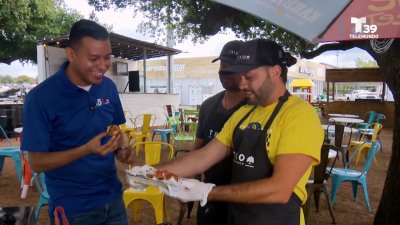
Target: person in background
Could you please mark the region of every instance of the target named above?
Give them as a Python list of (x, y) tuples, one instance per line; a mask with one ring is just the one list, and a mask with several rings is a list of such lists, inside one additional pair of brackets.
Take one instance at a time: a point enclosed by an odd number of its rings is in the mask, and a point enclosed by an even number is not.
[(44, 172), (49, 196), (49, 213), (52, 225), (54, 222), (53, 212), (56, 206), (63, 206), (70, 225), (105, 225), (109, 224), (118, 225), (127, 225), (127, 215), (122, 199), (122, 185), (118, 178), (115, 162), (115, 155), (121, 162), (132, 163), (134, 154), (128, 157), (123, 157), (119, 154), (114, 152), (117, 148), (125, 145), (126, 141), (120, 134), (110, 137), (106, 136), (106, 130), (109, 125), (119, 125), (126, 122), (116, 86), (105, 74), (110, 67), (112, 54), (109, 34), (105, 28), (92, 21), (82, 19), (74, 23), (70, 31), (69, 44), (65, 51), (68, 61), (63, 64), (59, 71), (30, 91), (24, 104), (24, 113), (23, 136), (21, 148), (29, 152), (29, 161), (32, 168), (35, 172)]
[(288, 67), (296, 63), (296, 59), (286, 52), (275, 42), (264, 39), (256, 39), (244, 43), (241, 47), (234, 65), (221, 71), (225, 72), (242, 73), (240, 87), (245, 93), (247, 104), (236, 111), (225, 124), (223, 128), (211, 142), (199, 150), (191, 152), (157, 167), (160, 171), (168, 171), (182, 177), (188, 177), (205, 172), (214, 165), (227, 157), (232, 156), (232, 175), (231, 184), (216, 186), (212, 183), (204, 183), (194, 179), (182, 179), (177, 182), (170, 182), (168, 188), (159, 188), (166, 194), (181, 201), (199, 201), (202, 206), (209, 202), (229, 202), (228, 218), (227, 225), (286, 225), (305, 224), (301, 206), (307, 200), (307, 194), (305, 186), (311, 173), (312, 166), (318, 164), (320, 159), (320, 150), (323, 140), (323, 131), (316, 113), (311, 105), (298, 97), (290, 95), (286, 88)]
[[(193, 150), (199, 149), (209, 143), (220, 131), (225, 123), (235, 111), (245, 104), (244, 92), (239, 89), (241, 73), (222, 72), (222, 70), (233, 65), (236, 59), (240, 45), (244, 42), (235, 40), (226, 43), (222, 49), (219, 57), (213, 60), (212, 62), (220, 61), (219, 72), (219, 77), (222, 85), (225, 90), (205, 100), (200, 107), (198, 125), (196, 135), (196, 139), (193, 146)], [(197, 225), (217, 225), (226, 224), (228, 207), (227, 203), (223, 202), (210, 202), (203, 207), (199, 206), (197, 213)], [(228, 157), (204, 172), (204, 182), (211, 183), (218, 185), (230, 184), (231, 178), (232, 158)]]

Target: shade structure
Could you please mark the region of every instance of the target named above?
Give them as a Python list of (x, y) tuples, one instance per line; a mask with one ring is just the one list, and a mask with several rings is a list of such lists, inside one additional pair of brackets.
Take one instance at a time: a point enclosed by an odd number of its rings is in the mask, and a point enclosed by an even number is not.
[(318, 42), (339, 41), (371, 39), (377, 39), (400, 38), (400, 2), (392, 0), (387, 1), (365, 0), (352, 0), (351, 4), (344, 11), (335, 21)]
[(308, 79), (294, 79), (289, 86), (298, 88), (296, 87), (303, 88), (307, 88), (315, 86), (315, 85), (312, 80)]
[(330, 25), (336, 19), (352, 0), (297, 0), (293, 1), (285, 0), (223, 0), (214, 0), (214, 1), (248, 13), (270, 22), (309, 41), (309, 42), (316, 43), (321, 35), (328, 29)]
[(245, 0), (214, 0), (214, 1), (251, 14), (280, 27), (312, 43), (339, 41), (351, 41), (351, 40), (400, 38), (400, 2), (397, 0)]
[[(131, 60), (136, 61), (146, 59), (161, 57), (165, 56), (178, 54), (183, 51), (177, 49), (148, 42), (135, 39), (115, 33), (111, 32), (110, 35), (110, 39), (112, 51), (112, 55), (116, 58), (122, 58)], [(68, 44), (68, 36), (63, 36), (55, 38), (48, 40), (39, 41), (38, 44), (43, 44), (47, 45), (61, 48), (65, 48)]]

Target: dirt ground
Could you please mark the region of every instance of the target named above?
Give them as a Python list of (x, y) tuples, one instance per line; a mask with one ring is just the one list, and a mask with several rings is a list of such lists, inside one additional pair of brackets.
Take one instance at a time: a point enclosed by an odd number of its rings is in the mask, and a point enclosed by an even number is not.
[[(342, 184), (339, 190), (336, 201), (333, 206), (333, 211), (337, 225), (368, 225), (373, 224), (373, 219), (378, 206), (386, 175), (391, 153), (392, 139), (392, 130), (384, 129), (381, 134), (381, 138), (383, 145), (383, 151), (377, 154), (378, 166), (372, 166), (368, 175), (368, 188), (372, 213), (369, 213), (366, 208), (361, 188), (359, 186), (359, 194), (358, 201), (354, 201), (352, 196), (351, 183), (346, 183)], [(6, 207), (7, 206), (36, 205), (39, 195), (35, 186), (30, 187), (26, 199), (21, 199), (19, 185), (13, 163), (9, 158), (6, 158), (4, 167), (0, 177), (0, 206)], [(316, 225), (331, 224), (331, 220), (324, 196), (321, 196), (319, 212), (316, 212), (314, 202), (311, 206), (309, 225)], [(148, 203), (143, 203), (138, 220), (134, 223), (133, 216), (133, 209), (128, 207), (129, 224), (136, 225), (146, 225), (155, 224), (154, 211)], [(169, 214), (169, 220), (172, 224), (176, 224), (180, 208), (176, 200), (168, 198), (167, 203)], [(48, 224), (47, 206), (42, 208), (37, 225)], [(188, 225), (192, 225), (196, 224), (196, 208), (194, 208), (189, 219), (185, 218), (183, 224)], [(124, 184), (125, 189), (127, 186), (123, 170), (125, 166), (117, 162), (119, 175)], [(139, 156), (137, 164), (143, 164), (143, 159)], [(352, 168), (361, 168), (363, 164), (361, 160), (358, 167)], [(330, 187), (330, 181), (328, 181), (328, 190)], [(339, 162), (336, 166), (342, 166)], [(2, 145), (6, 144), (3, 139)]]

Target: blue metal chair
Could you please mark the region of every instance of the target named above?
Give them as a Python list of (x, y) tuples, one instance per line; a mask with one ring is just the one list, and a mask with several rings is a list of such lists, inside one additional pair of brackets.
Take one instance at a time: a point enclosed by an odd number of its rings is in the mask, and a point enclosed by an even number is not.
[(49, 196), (45, 182), (45, 176), (43, 172), (39, 173), (40, 174), (33, 173), (33, 177), (39, 193), (40, 193), (39, 199), (37, 204), (35, 212), (35, 216), (36, 220), (38, 219), (40, 212), (41, 207), (48, 204)]
[(358, 185), (362, 186), (365, 201), (368, 211), (371, 212), (371, 207), (369, 201), (367, 186), (367, 173), (371, 165), (373, 159), (380, 148), (380, 143), (372, 140), (366, 161), (364, 167), (362, 171), (353, 170), (348, 168), (349, 164), (353, 161), (357, 153), (361, 146), (352, 155), (348, 163), (346, 163), (345, 168), (327, 168), (327, 171), (331, 169), (332, 180), (332, 184), (330, 198), (332, 205), (336, 199), (336, 195), (340, 185), (343, 182), (348, 181), (352, 182), (353, 194), (355, 200), (357, 200)]
[[(171, 134), (176, 135), (177, 128), (177, 124), (173, 125), (172, 126), (169, 122), (169, 117), (167, 117), (167, 128), (159, 128), (153, 129), (152, 140), (153, 142), (155, 134), (156, 135), (160, 135), (161, 137), (161, 142), (166, 142), (170, 143), (170, 140)], [(175, 118), (179, 118), (180, 116), (180, 112), (176, 111), (173, 113), (173, 117)], [(178, 120), (179, 122), (179, 119)]]
[(0, 123), (0, 128), (2, 133), (7, 141), (9, 145), (9, 146), (4, 147), (0, 147), (0, 176), (1, 174), (4, 162), (5, 157), (9, 157), (13, 159), (18, 178), (21, 183), (22, 178), (21, 161), (22, 156), (21, 155), (20, 147), (18, 146), (12, 146), (12, 144), (1, 124)]
[(374, 111), (370, 111), (365, 113), (363, 119), (364, 117), (364, 122), (362, 123), (358, 123), (356, 124), (356, 128), (360, 130), (361, 131), (368, 128), (375, 120), (375, 118), (376, 112)]

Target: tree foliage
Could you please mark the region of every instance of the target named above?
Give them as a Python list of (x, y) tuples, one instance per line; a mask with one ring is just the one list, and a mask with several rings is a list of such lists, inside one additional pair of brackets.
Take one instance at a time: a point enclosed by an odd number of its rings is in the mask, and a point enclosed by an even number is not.
[(13, 83), (13, 77), (10, 75), (0, 75), (0, 83), (2, 84), (6, 84)]
[(98, 10), (104, 10), (112, 7), (123, 8), (129, 6), (133, 6), (134, 13), (142, 13), (145, 18), (139, 26), (138, 30), (147, 35), (151, 35), (156, 38), (165, 36), (167, 27), (173, 31), (173, 40), (180, 42), (186, 38), (190, 38), (195, 42), (201, 42), (220, 32), (224, 32), (230, 29), (239, 37), (246, 39), (250, 39), (258, 37), (263, 37), (274, 40), (284, 46), (292, 52), (297, 53), (315, 47), (301, 38), (293, 34), (287, 32), (280, 28), (248, 14), (240, 11), (208, 0), (120, 0), (89, 0), (89, 4), (93, 5)]
[(22, 84), (23, 83), (32, 83), (36, 82), (37, 79), (26, 75), (21, 75), (13, 79), (14, 83)]
[(0, 75), (0, 84), (4, 84), (17, 83), (21, 84), (22, 83), (35, 83), (37, 82), (37, 78), (35, 78), (25, 75), (21, 75), (17, 77), (13, 77), (10, 75)]
[(364, 60), (360, 58), (356, 58), (355, 61), (355, 66), (359, 68), (374, 68), (378, 67), (377, 62), (374, 60)]
[(4, 63), (9, 64), (17, 59), (23, 62), (36, 62), (36, 43), (40, 40), (53, 38), (58, 36), (67, 35), (72, 24), (82, 16), (76, 10), (68, 9), (64, 5), (63, 0), (0, 0), (0, 63)]

